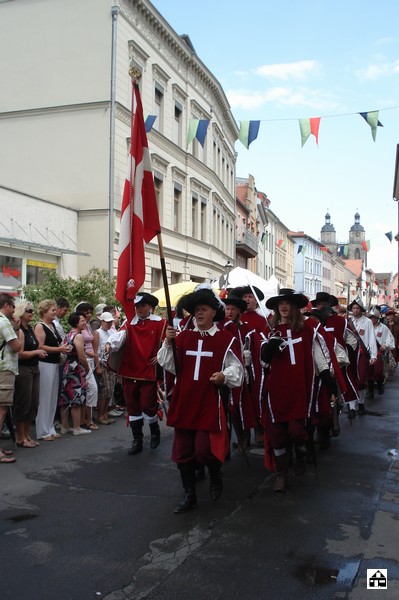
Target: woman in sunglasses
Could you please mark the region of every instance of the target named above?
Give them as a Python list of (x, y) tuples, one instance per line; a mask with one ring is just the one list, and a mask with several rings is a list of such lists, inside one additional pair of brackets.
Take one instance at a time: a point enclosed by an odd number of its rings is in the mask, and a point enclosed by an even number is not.
[(45, 358), (48, 353), (39, 348), (39, 343), (30, 324), (33, 321), (34, 311), (32, 304), (26, 301), (21, 301), (16, 307), (15, 312), (15, 316), (20, 319), (20, 328), (24, 335), (24, 348), (19, 352), (18, 359), (18, 369), (19, 373), (16, 377), (15, 382), (13, 412), (16, 430), (16, 446), (23, 448), (33, 448), (39, 445), (38, 442), (33, 441), (30, 436), (31, 423), (35, 420), (39, 403), (39, 395), (40, 373), (38, 364), (39, 358)]

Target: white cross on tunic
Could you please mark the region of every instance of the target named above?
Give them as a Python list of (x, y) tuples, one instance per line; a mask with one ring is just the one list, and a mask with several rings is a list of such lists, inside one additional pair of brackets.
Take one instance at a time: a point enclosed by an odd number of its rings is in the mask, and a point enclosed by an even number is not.
[(202, 357), (213, 357), (213, 352), (206, 351), (202, 352), (203, 340), (198, 340), (198, 346), (197, 351), (193, 351), (189, 350), (186, 351), (186, 355), (195, 356), (196, 356), (194, 375), (193, 380), (198, 381), (199, 377), (199, 373), (201, 360)]
[(302, 341), (302, 337), (296, 338), (297, 339), (292, 339), (292, 333), (290, 329), (288, 329), (287, 332), (287, 344), (289, 347), (289, 349), (291, 364), (294, 365), (296, 364), (294, 346), (294, 344), (298, 343)]

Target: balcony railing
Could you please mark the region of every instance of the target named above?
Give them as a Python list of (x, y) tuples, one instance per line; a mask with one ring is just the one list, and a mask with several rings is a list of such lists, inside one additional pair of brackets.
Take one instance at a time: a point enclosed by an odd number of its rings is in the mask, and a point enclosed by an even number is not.
[(248, 255), (252, 257), (256, 256), (258, 252), (258, 237), (256, 236), (250, 231), (244, 228), (241, 232), (237, 233), (236, 240), (236, 245), (237, 249)]

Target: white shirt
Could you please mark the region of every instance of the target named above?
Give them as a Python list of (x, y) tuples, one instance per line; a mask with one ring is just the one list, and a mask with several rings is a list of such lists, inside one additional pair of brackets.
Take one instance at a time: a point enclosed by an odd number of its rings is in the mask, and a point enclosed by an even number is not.
[[(242, 382), (244, 373), (242, 364), (237, 358), (231, 350), (229, 350), (226, 355), (222, 372), (225, 378), (224, 385), (231, 388), (240, 386)], [(158, 363), (165, 369), (175, 375), (175, 367), (172, 346), (165, 340), (157, 354)], [(208, 331), (201, 331), (205, 335), (214, 336), (219, 330), (215, 324)], [(196, 325), (193, 331), (200, 331)]]
[(364, 316), (358, 317), (352, 317), (352, 322), (356, 330), (359, 334), (365, 346), (370, 353), (370, 359), (376, 359), (378, 351), (377, 350), (376, 339), (374, 333), (374, 329), (372, 324), (369, 318)]

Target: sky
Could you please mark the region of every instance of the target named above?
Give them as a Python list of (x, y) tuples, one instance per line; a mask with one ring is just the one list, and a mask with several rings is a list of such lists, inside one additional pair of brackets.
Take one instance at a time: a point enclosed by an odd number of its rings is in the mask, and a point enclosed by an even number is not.
[[(241, 120), (261, 120), (259, 134), (248, 150), (237, 140), (237, 177), (254, 176), (256, 188), (265, 193), (271, 201), (270, 208), (289, 229), (303, 231), (318, 240), (328, 209), (340, 243), (346, 243), (357, 210), (370, 245), (366, 265), (375, 272), (398, 272), (398, 244), (394, 239), (391, 244), (385, 234), (392, 231), (394, 237), (398, 232), (398, 203), (393, 200), (396, 149), (399, 139), (399, 4), (396, 0), (344, 0), (332, 2), (311, 0), (249, 0), (245, 2), (232, 0), (151, 0), (154, 6), (177, 33), (189, 35), (199, 58), (219, 81), (229, 101), (232, 113), (238, 125)], [(321, 117), (318, 144), (312, 134), (302, 148), (298, 119)], [(370, 126), (358, 113), (376, 111), (383, 127), (378, 127), (374, 143)]]

